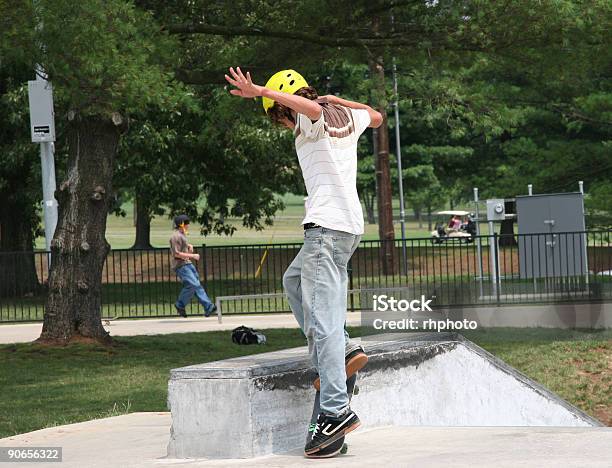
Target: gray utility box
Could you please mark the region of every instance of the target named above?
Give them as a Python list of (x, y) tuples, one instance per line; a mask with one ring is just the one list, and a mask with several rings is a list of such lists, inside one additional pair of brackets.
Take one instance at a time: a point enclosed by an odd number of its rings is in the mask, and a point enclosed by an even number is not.
[(51, 83), (44, 80), (37, 80), (33, 81), (28, 81), (28, 87), (30, 114), (31, 132), (32, 142), (37, 143), (55, 141), (55, 133), (52, 86)]
[(587, 275), (587, 255), (583, 197), (582, 192), (525, 196), (516, 196), (516, 203), (518, 218), (520, 278), (570, 277)]
[(505, 218), (505, 199), (491, 199), (487, 201), (487, 221), (503, 221)]

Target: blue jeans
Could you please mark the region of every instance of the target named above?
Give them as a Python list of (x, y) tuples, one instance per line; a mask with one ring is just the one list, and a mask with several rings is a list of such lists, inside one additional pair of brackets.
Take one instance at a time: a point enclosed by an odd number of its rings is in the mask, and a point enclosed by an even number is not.
[(304, 231), (304, 245), (283, 276), (283, 284), (292, 311), (308, 340), (308, 345), (311, 359), (320, 376), (321, 386), (320, 405), (323, 412), (329, 415), (336, 416), (342, 414), (348, 407), (349, 402), (346, 386), (345, 355), (345, 345), (348, 338), (344, 328), (346, 318), (348, 281), (347, 264), (360, 241), (360, 236), (325, 228), (315, 228)]
[(183, 288), (180, 293), (176, 305), (179, 308), (185, 308), (190, 302), (194, 294), (195, 294), (199, 302), (204, 308), (207, 313), (213, 308), (213, 304), (202, 286), (200, 282), (198, 273), (193, 264), (187, 264), (180, 267), (176, 270), (176, 274), (181, 280), (183, 284)]

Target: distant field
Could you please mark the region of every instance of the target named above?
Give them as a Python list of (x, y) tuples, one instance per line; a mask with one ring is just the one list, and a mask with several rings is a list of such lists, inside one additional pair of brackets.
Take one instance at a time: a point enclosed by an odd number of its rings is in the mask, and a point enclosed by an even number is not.
[[(233, 236), (210, 235), (205, 237), (200, 234), (200, 226), (194, 223), (191, 227), (189, 236), (192, 244), (223, 245), (298, 242), (302, 240), (302, 229), (300, 224), (304, 214), (303, 201), (303, 196), (290, 194), (282, 197), (287, 207), (275, 217), (274, 225), (262, 231), (251, 230), (243, 227), (240, 220), (230, 218), (230, 222), (236, 226), (237, 230)], [(132, 247), (135, 237), (133, 210), (132, 202), (122, 205), (127, 214), (125, 218), (109, 215), (107, 225), (107, 239), (114, 249)], [(153, 218), (151, 230), (151, 241), (154, 247), (166, 247), (172, 230), (171, 221), (165, 216)], [(429, 237), (427, 221), (423, 221), (423, 227), (419, 228), (418, 223), (412, 220), (407, 223), (407, 238)], [(377, 225), (366, 225), (365, 240), (379, 239)], [(394, 202), (394, 211), (396, 220), (395, 227), (396, 237), (401, 237), (401, 228), (398, 220), (399, 212), (398, 202)], [(44, 248), (44, 238), (37, 238), (36, 247), (40, 249)], [(409, 210), (408, 217), (413, 219), (413, 213)]]

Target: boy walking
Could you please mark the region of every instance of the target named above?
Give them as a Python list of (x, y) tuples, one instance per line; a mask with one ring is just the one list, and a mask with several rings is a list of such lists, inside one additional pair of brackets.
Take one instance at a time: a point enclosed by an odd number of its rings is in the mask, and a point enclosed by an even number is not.
[(358, 137), (369, 127), (378, 127), (382, 122), (382, 115), (366, 105), (349, 101), (333, 96), (320, 97), (300, 74), (293, 70), (284, 70), (273, 75), (264, 87), (254, 84), (248, 72), (245, 76), (240, 69), (230, 68), (226, 80), (237, 89), (230, 90), (231, 94), (245, 98), (263, 97), (264, 110), (273, 121), (294, 131), (296, 150), (308, 194), (306, 216), (302, 222), (304, 229), (304, 245), (285, 273), (283, 283), (293, 313), (307, 338), (312, 361), (319, 374), (321, 411), (312, 438), (305, 447), (305, 455), (312, 458), (331, 457), (338, 453), (342, 444), (336, 443), (361, 424), (357, 415), (350, 409), (345, 380), (366, 364), (367, 358), (360, 347), (349, 342), (344, 327), (346, 317), (348, 277), (347, 264), (358, 245), (364, 228), (363, 214), (356, 187)]
[(187, 240), (188, 226), (190, 222), (189, 217), (185, 215), (179, 215), (174, 218), (174, 231), (169, 241), (170, 245), (172, 266), (177, 275), (183, 283), (183, 287), (175, 304), (178, 315), (182, 317), (187, 317), (185, 308), (190, 302), (194, 294), (200, 303), (204, 308), (206, 317), (208, 317), (217, 310), (216, 306), (212, 303), (205, 291), (200, 282), (198, 273), (191, 260), (199, 261), (200, 255), (193, 252), (193, 247)]

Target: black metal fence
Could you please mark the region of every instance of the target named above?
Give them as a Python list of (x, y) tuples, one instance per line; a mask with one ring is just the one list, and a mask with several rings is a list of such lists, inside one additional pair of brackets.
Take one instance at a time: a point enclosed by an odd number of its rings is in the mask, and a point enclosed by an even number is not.
[[(529, 303), (603, 301), (612, 298), (612, 230), (563, 233), (433, 239), (429, 238), (398, 240), (386, 243), (382, 241), (362, 241), (349, 264), (349, 307), (354, 310), (370, 306), (367, 294), (386, 293), (397, 298), (433, 298), (432, 305), (436, 307)], [(301, 243), (266, 245), (202, 246), (197, 249), (201, 256), (197, 266), (201, 280), (211, 297), (221, 299), (224, 314), (285, 312), (290, 310), (282, 292), (282, 275), (301, 247)], [(182, 286), (170, 266), (169, 249), (112, 250), (107, 258), (102, 275), (103, 317), (132, 318), (175, 316), (173, 304)], [(50, 256), (48, 252), (0, 252), (0, 322), (37, 321), (43, 318)], [(194, 301), (188, 309), (189, 314), (202, 314), (202, 308)]]

